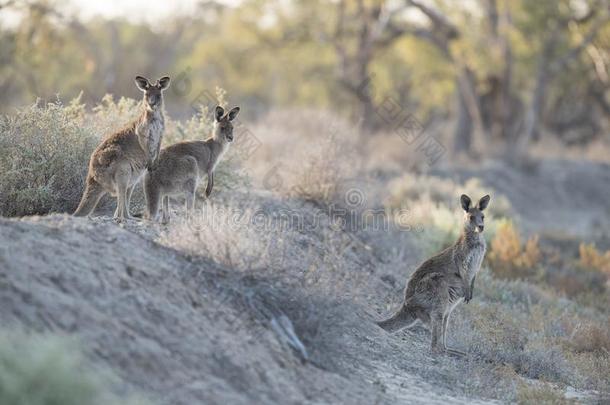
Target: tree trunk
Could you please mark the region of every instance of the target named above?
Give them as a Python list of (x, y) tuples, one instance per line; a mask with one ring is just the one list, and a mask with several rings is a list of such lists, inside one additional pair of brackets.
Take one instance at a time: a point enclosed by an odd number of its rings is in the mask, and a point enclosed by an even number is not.
[(482, 124), (478, 96), (473, 75), (468, 67), (462, 67), (456, 80), (458, 111), (458, 117), (454, 133), (454, 138), (453, 153), (458, 154), (462, 152), (470, 153), (473, 151), (474, 135), (475, 128), (481, 130)]
[(538, 68), (536, 83), (532, 96), (532, 100), (529, 108), (526, 114), (525, 126), (523, 134), (521, 138), (522, 148), (530, 143), (530, 141), (538, 137), (538, 129), (546, 93), (546, 88), (548, 81), (548, 72), (546, 66), (546, 62), (543, 60)]
[(532, 94), (530, 104), (525, 114), (525, 120), (523, 132), (517, 138), (511, 149), (509, 149), (512, 159), (521, 159), (524, 155), (528, 146), (535, 137), (537, 137), (540, 119), (544, 105), (547, 85), (550, 78), (549, 65), (556, 41), (555, 37), (555, 33), (552, 33), (543, 48), (538, 65), (535, 85)]
[(457, 155), (461, 153), (467, 153), (470, 151), (472, 143), (473, 123), (470, 112), (466, 95), (464, 93), (459, 79), (456, 80), (458, 111), (458, 116), (453, 138), (454, 139), (453, 150), (454, 155)]

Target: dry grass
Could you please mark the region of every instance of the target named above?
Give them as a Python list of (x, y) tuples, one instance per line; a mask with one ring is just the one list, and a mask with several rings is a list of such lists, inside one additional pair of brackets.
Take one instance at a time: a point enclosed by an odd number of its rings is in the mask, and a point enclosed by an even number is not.
[[(244, 273), (259, 272), (281, 279), (288, 283), (296, 283), (320, 290), (334, 298), (357, 293), (352, 285), (366, 282), (358, 278), (366, 276), (363, 269), (353, 272), (354, 249), (359, 248), (352, 239), (334, 224), (326, 212), (311, 205), (292, 200), (270, 199), (261, 200), (252, 195), (245, 198), (208, 200), (196, 216), (187, 220), (176, 218), (159, 239), (160, 243), (194, 255), (206, 256), (218, 263)], [(351, 289), (346, 287), (346, 282), (352, 283)]]
[(565, 398), (562, 391), (548, 384), (530, 385), (522, 383), (518, 388), (517, 397), (517, 402), (524, 405), (535, 404), (547, 404), (562, 405), (574, 403), (574, 401), (570, 401)]
[(570, 337), (566, 342), (567, 346), (572, 350), (578, 353), (592, 352), (604, 356), (610, 356), (610, 332), (607, 327), (610, 322), (610, 316), (606, 323), (606, 327), (586, 321), (575, 323), (577, 324), (571, 323), (565, 327)]
[(278, 195), (296, 197), (324, 204), (343, 202), (343, 185), (356, 177), (361, 166), (361, 162), (356, 152), (359, 136), (357, 129), (339, 116), (326, 111), (314, 110), (298, 110), (288, 109), (272, 111), (251, 128), (253, 134), (260, 140), (261, 144), (256, 153), (256, 159), (249, 159), (245, 164), (246, 169), (255, 184)]
[(482, 272), (478, 277), (474, 295), (479, 298), (457, 310), (457, 320), (452, 320), (456, 343), (468, 344), (468, 350), (480, 358), (493, 363), (506, 365), (518, 375), (533, 379), (585, 389), (593, 389), (602, 392), (610, 392), (610, 357), (607, 352), (608, 334), (601, 325), (607, 324), (608, 316), (582, 307), (557, 295), (551, 288), (535, 286), (522, 280), (510, 280), (496, 279), (488, 272)]

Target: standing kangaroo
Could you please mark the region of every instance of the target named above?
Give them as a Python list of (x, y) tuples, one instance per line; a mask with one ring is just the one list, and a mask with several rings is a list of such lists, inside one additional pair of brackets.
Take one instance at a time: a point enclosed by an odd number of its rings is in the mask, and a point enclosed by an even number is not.
[(102, 196), (108, 193), (117, 197), (117, 207), (113, 217), (119, 219), (131, 218), (129, 211), (130, 200), (133, 189), (141, 178), (147, 168), (153, 167), (156, 163), (164, 130), (163, 97), (163, 91), (168, 88), (171, 79), (166, 76), (161, 78), (153, 85), (145, 78), (141, 76), (136, 76), (135, 81), (137, 86), (144, 94), (142, 104), (143, 110), (139, 117), (125, 127), (106, 138), (95, 150), (91, 155), (85, 189), (79, 205), (73, 215), (78, 216), (85, 216), (90, 214), (95, 208)]
[(223, 107), (217, 106), (214, 113), (215, 120), (211, 137), (205, 140), (180, 142), (164, 148), (160, 153), (157, 166), (146, 173), (144, 181), (144, 188), (147, 204), (146, 218), (153, 220), (157, 217), (160, 201), (163, 199), (162, 222), (166, 224), (169, 220), (169, 196), (184, 193), (186, 198), (186, 207), (189, 212), (194, 209), (196, 192), (199, 181), (203, 176), (207, 175), (206, 197), (210, 196), (214, 182), (214, 169), (233, 140), (233, 121), (240, 111), (240, 107), (235, 107), (225, 114)]
[(484, 257), (486, 249), (486, 244), (482, 234), (484, 227), (484, 212), (490, 200), (490, 195), (483, 196), (475, 207), (471, 206), (471, 200), (466, 194), (460, 197), (461, 206), (465, 212), (463, 228), (461, 235), (455, 243), (438, 254), (427, 260), (415, 271), (407, 283), (404, 302), (399, 310), (391, 318), (377, 323), (384, 329), (391, 332), (404, 328), (413, 327), (419, 320), (428, 326), (431, 331), (431, 349), (433, 353), (445, 352), (456, 355), (465, 356), (463, 352), (446, 347), (446, 340), (447, 330), (450, 314), (463, 299), (468, 303), (472, 298), (475, 279)]

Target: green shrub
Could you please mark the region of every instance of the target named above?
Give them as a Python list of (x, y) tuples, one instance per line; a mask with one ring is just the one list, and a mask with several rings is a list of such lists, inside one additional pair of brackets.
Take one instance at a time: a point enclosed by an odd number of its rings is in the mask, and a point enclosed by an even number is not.
[(74, 350), (73, 345), (60, 338), (48, 336), (30, 336), (23, 333), (1, 333), (0, 338), (0, 404), (23, 405), (92, 405), (112, 403), (123, 403), (102, 388), (107, 382), (101, 375), (85, 370), (82, 359)]
[(0, 117), (0, 214), (4, 216), (16, 216), (71, 211), (77, 206), (81, 194), (90, 154), (99, 138), (84, 125), (84, 106), (76, 99), (66, 106), (59, 102), (43, 105), (37, 103), (14, 114)]

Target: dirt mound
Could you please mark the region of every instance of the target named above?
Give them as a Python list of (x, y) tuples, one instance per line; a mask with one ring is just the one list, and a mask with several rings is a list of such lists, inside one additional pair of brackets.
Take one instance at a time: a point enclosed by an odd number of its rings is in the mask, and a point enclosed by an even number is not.
[[(130, 390), (140, 392), (160, 404), (320, 403), (477, 403), (476, 399), (468, 398), (460, 386), (463, 369), (454, 359), (433, 359), (428, 354), (428, 334), (410, 331), (402, 342), (375, 326), (366, 310), (353, 303), (307, 294), (305, 290), (293, 290), (261, 275), (238, 273), (200, 257), (190, 257), (153, 242), (157, 230), (131, 222), (124, 228), (106, 219), (91, 220), (55, 215), (42, 218), (34, 217), (21, 220), (0, 219), (0, 320), (6, 328), (19, 326), (31, 331), (44, 331), (77, 337), (92, 364), (113, 370), (125, 386), (115, 388), (119, 392)], [(251, 302), (270, 299), (292, 322), (308, 353), (308, 362), (278, 334), (271, 317), (260, 316), (261, 306)], [(314, 323), (303, 316), (311, 306), (327, 315)]]

